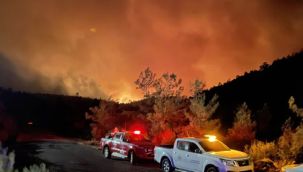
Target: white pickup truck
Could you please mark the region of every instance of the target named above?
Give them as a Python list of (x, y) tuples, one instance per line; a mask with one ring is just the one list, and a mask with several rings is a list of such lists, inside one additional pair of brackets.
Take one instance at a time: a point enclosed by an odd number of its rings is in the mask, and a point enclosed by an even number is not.
[(209, 137), (200, 139), (196, 138), (180, 138), (175, 140), (174, 146), (156, 146), (154, 150), (154, 158), (156, 162), (160, 163), (161, 169), (165, 172), (170, 172), (176, 169), (185, 171), (204, 172), (253, 172), (254, 170), (253, 163), (249, 156), (246, 153), (231, 149), (221, 142), (222, 141), (217, 140), (215, 136), (209, 136)]
[(282, 167), (281, 171), (284, 172), (303, 172), (303, 164), (292, 164), (294, 165), (289, 165)]

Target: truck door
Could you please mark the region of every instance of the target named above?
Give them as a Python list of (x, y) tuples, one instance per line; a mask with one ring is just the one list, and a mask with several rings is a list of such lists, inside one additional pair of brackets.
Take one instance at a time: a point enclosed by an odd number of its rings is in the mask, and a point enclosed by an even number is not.
[(189, 142), (189, 144), (187, 148), (185, 148), (187, 151), (185, 155), (185, 159), (187, 159), (183, 162), (185, 162), (186, 169), (192, 171), (201, 171), (204, 159), (204, 156), (202, 155), (202, 151), (200, 147), (195, 143), (193, 142)]
[(120, 148), (120, 152), (123, 157), (121, 158), (126, 158), (128, 154), (129, 147), (129, 143), (127, 142), (128, 138), (127, 134), (124, 133), (121, 138)]
[(112, 141), (112, 146), (111, 150), (114, 156), (118, 156), (119, 158), (120, 154), (119, 156), (120, 152), (120, 148), (121, 142), (122, 133), (116, 133)]
[(173, 150), (173, 160), (175, 167), (179, 168), (180, 169), (186, 169), (185, 156), (185, 155), (187, 152), (185, 149), (189, 143), (190, 142), (179, 140), (176, 144), (174, 149)]

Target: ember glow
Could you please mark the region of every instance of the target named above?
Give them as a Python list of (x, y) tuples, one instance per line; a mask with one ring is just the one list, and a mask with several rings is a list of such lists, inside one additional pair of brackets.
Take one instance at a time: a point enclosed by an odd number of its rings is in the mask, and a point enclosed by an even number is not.
[(29, 91), (65, 94), (106, 98), (110, 96), (122, 102), (127, 99), (137, 99), (143, 96), (135, 88), (133, 83), (140, 71), (148, 67), (157, 73), (174, 72), (182, 79), (185, 87), (191, 80), (200, 79), (206, 82), (207, 88), (216, 85), (252, 69), (256, 69), (264, 62), (271, 62), (275, 58), (280, 57), (299, 50), (303, 48), (303, 1), (263, 0), (250, 1), (236, 0), (224, 0), (219, 2), (208, 0), (143, 0), (91, 0), (87, 1), (73, 0), (47, 0), (43, 1), (33, 0), (25, 1), (0, 1), (0, 86)]

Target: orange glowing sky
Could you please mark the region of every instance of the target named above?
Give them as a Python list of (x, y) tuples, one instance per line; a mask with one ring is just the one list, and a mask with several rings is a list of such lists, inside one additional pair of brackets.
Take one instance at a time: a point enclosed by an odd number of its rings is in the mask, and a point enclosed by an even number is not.
[(74, 95), (79, 92), (81, 96), (98, 97), (104, 98), (111, 96), (116, 99), (137, 99), (143, 97), (135, 87), (134, 82), (141, 71), (148, 67), (157, 73), (174, 72), (183, 79), (183, 83), (186, 88), (191, 80), (200, 79), (206, 82), (207, 88), (216, 85), (252, 69), (256, 69), (264, 62), (272, 62), (275, 58), (290, 54), (303, 48), (303, 1), (295, 0), (256, 0), (252, 1), (240, 0), (224, 0), (220, 1), (206, 0), (85, 0), (30, 0), (22, 1), (8, 0), (0, 0), (0, 86), (35, 92), (43, 92)]

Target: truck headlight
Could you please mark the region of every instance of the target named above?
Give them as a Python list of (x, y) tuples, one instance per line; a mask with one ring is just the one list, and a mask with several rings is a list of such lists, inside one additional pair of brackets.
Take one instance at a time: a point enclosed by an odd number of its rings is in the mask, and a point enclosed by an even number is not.
[(222, 163), (226, 166), (231, 166), (235, 167), (238, 166), (237, 162), (233, 160), (231, 160), (221, 159)]

